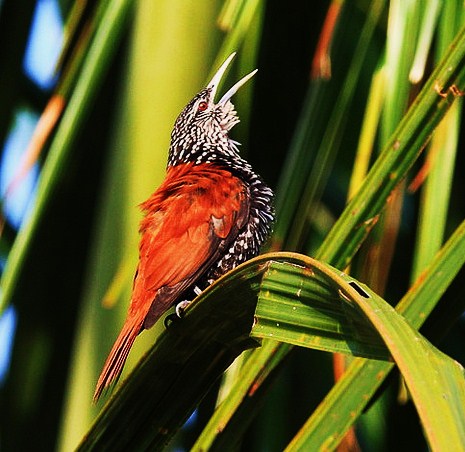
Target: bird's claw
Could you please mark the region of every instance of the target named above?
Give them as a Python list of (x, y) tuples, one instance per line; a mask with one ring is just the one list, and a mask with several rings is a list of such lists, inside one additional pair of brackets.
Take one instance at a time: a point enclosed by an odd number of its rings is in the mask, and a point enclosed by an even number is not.
[(175, 312), (176, 310), (176, 316), (177, 314), (178, 318), (182, 318), (184, 315), (184, 311), (191, 303), (191, 301), (185, 300), (176, 305)]
[(184, 311), (191, 303), (191, 301), (185, 300), (176, 305), (175, 309), (175, 313), (169, 315), (165, 317), (164, 324), (166, 329), (167, 328), (168, 329), (171, 325), (184, 317)]

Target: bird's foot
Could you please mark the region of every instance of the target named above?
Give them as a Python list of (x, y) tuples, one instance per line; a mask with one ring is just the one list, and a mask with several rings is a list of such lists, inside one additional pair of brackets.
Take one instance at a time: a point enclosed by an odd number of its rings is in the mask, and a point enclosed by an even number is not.
[[(185, 309), (193, 302), (189, 300), (184, 300), (177, 304), (175, 308), (175, 314), (168, 315), (165, 319), (164, 323), (165, 327), (165, 328), (169, 328), (170, 325), (178, 320), (183, 318)], [(192, 289), (196, 296), (200, 295), (203, 291), (197, 286), (196, 286)]]
[(179, 317), (177, 318), (181, 318), (184, 316), (184, 312), (187, 307), (191, 304), (191, 301), (187, 300), (184, 300), (176, 305), (175, 309), (176, 315)]
[(165, 323), (165, 328), (169, 328), (172, 324), (178, 321), (184, 317), (184, 311), (192, 302), (188, 300), (184, 300), (177, 304), (175, 308), (174, 307), (175, 313), (173, 314), (167, 315), (165, 318), (164, 325)]
[[(185, 309), (193, 302), (190, 300), (184, 300), (177, 304), (175, 310), (178, 317), (181, 318), (185, 315), (184, 314)], [(202, 292), (202, 291), (198, 286), (194, 286), (194, 288), (192, 289), (196, 296), (199, 296)]]
[(175, 313), (169, 315), (165, 317), (164, 324), (167, 329), (174, 323), (178, 321), (183, 318), (184, 314), (184, 310), (190, 305), (191, 301), (186, 300), (177, 304), (175, 308)]

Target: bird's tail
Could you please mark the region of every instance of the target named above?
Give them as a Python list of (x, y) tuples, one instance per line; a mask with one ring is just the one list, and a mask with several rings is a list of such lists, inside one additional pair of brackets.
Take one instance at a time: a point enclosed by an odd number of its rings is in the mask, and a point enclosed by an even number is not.
[(117, 381), (122, 371), (130, 350), (137, 336), (141, 330), (142, 325), (142, 321), (137, 321), (133, 318), (128, 318), (115, 342), (105, 363), (102, 371), (99, 377), (93, 397), (94, 403), (98, 401), (103, 391)]

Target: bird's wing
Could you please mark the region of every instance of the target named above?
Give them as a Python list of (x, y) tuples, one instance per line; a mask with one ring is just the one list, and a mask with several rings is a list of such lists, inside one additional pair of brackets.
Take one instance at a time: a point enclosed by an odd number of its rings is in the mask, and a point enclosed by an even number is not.
[(249, 214), (248, 189), (240, 180), (226, 171), (214, 172), (190, 171), (188, 176), (167, 184), (169, 195), (158, 210), (149, 212), (142, 224), (142, 236), (140, 248), (140, 259), (130, 309), (143, 310), (150, 308), (144, 323), (144, 328), (149, 328), (189, 286), (195, 283), (224, 253), (246, 222)]

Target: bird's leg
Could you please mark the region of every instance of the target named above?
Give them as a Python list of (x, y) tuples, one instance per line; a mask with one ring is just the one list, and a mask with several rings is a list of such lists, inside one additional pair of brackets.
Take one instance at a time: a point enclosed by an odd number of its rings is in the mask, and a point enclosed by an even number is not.
[[(179, 318), (182, 318), (184, 314), (184, 310), (192, 303), (192, 300), (184, 300), (177, 304), (175, 309), (176, 313)], [(196, 296), (200, 295), (203, 291), (197, 286), (196, 285), (193, 289), (193, 293), (194, 292)]]

